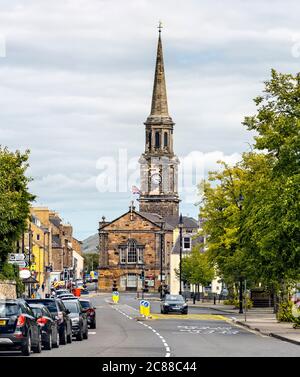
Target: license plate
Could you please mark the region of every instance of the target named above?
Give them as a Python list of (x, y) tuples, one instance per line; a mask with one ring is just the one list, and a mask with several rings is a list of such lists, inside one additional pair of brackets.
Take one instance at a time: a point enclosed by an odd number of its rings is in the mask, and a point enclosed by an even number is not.
[(6, 320), (0, 320), (0, 326), (5, 326), (6, 324)]

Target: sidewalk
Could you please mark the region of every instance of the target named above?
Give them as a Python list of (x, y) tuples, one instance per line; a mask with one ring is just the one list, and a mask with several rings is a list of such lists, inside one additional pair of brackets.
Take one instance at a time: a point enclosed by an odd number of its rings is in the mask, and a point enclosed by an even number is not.
[(193, 303), (189, 301), (189, 306), (194, 307), (205, 308), (223, 312), (233, 315), (232, 319), (235, 323), (259, 332), (264, 335), (275, 337), (281, 340), (290, 342), (294, 344), (300, 345), (300, 329), (294, 329), (292, 323), (278, 322), (272, 308), (255, 308), (249, 309), (246, 313), (246, 322), (245, 319), (245, 313), (239, 314), (238, 309), (233, 306), (219, 303), (214, 304), (209, 302), (200, 302), (194, 305)]

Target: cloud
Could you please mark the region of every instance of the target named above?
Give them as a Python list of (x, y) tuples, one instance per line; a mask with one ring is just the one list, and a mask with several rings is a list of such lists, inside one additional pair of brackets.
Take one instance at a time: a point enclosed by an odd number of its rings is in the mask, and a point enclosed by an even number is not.
[[(157, 38), (156, 26), (160, 18), (163, 22), (163, 43), (170, 113), (176, 123), (174, 134), (175, 151), (180, 156), (186, 156), (192, 151), (197, 151), (199, 159), (205, 159), (207, 166), (213, 166), (213, 159), (219, 156), (237, 156), (246, 149), (253, 136), (241, 124), (244, 116), (256, 112), (252, 99), (260, 93), (272, 67), (284, 72), (297, 72), (299, 68), (298, 44), (300, 40), (298, 17), (300, 6), (297, 0), (279, 1), (256, 0), (249, 2), (237, 0), (219, 1), (178, 0), (175, 7), (173, 0), (73, 0), (64, 1), (10, 0), (1, 2), (0, 35), (5, 43), (5, 57), (0, 57), (0, 109), (0, 143), (12, 149), (31, 149), (29, 174), (35, 179), (30, 186), (43, 204), (52, 206), (74, 225), (75, 234), (80, 238), (96, 232), (98, 219), (104, 214), (110, 218), (126, 210), (131, 197), (130, 193), (99, 193), (94, 185), (98, 172), (96, 166), (98, 159), (107, 156), (117, 158), (119, 148), (127, 148), (129, 159), (140, 155), (144, 148), (144, 122), (150, 110)], [(197, 208), (183, 201), (182, 210), (197, 215)]]

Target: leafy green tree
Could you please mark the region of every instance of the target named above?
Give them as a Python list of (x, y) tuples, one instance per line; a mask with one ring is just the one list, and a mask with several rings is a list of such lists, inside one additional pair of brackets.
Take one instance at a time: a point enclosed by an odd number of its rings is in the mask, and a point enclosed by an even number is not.
[(244, 239), (245, 243), (252, 246), (263, 268), (261, 272), (263, 277), (272, 282), (274, 286), (280, 284), (282, 293), (286, 292), (290, 283), (300, 278), (300, 75), (281, 74), (272, 69), (271, 80), (265, 83), (264, 94), (256, 98), (257, 112), (254, 116), (246, 117), (244, 123), (249, 129), (256, 132), (254, 148), (263, 151), (259, 160), (264, 160), (264, 171), (258, 171), (251, 155), (245, 155), (243, 163), (248, 175), (248, 202), (245, 208)]
[(25, 174), (28, 167), (29, 150), (22, 154), (21, 151), (11, 152), (6, 148), (0, 147), (0, 268), (2, 268), (7, 259), (8, 253), (14, 252), (15, 243), (21, 236), (25, 230), (30, 208), (30, 204), (35, 198), (28, 190), (28, 184), (30, 180)]
[(97, 253), (87, 253), (83, 255), (84, 259), (84, 265), (85, 271), (89, 272), (98, 269), (99, 261), (99, 254)]
[(182, 279), (190, 284), (206, 286), (208, 284), (213, 280), (215, 273), (214, 269), (208, 258), (206, 253), (200, 251), (200, 245), (193, 248), (192, 252), (188, 256), (183, 257), (182, 262)]

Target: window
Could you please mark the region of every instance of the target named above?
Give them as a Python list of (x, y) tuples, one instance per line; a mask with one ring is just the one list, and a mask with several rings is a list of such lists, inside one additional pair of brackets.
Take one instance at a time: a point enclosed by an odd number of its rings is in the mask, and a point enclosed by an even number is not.
[(126, 262), (126, 247), (125, 249), (124, 247), (120, 249), (120, 262), (121, 264), (125, 264)]
[(164, 134), (164, 147), (167, 147), (168, 145), (168, 134), (166, 131)]
[(137, 263), (137, 250), (136, 245), (134, 241), (130, 240), (128, 243), (128, 248), (127, 263)]
[(150, 131), (148, 134), (148, 144), (150, 150), (151, 148), (152, 140), (151, 133)]
[(155, 146), (156, 148), (160, 148), (160, 134), (157, 130), (155, 133)]
[(144, 260), (144, 247), (142, 246), (137, 246), (137, 244), (135, 240), (129, 240), (127, 244), (127, 246), (121, 246), (119, 247), (120, 259), (120, 264), (143, 264)]
[(191, 238), (189, 237), (184, 237), (183, 240), (183, 249), (186, 250), (190, 250), (191, 248)]

